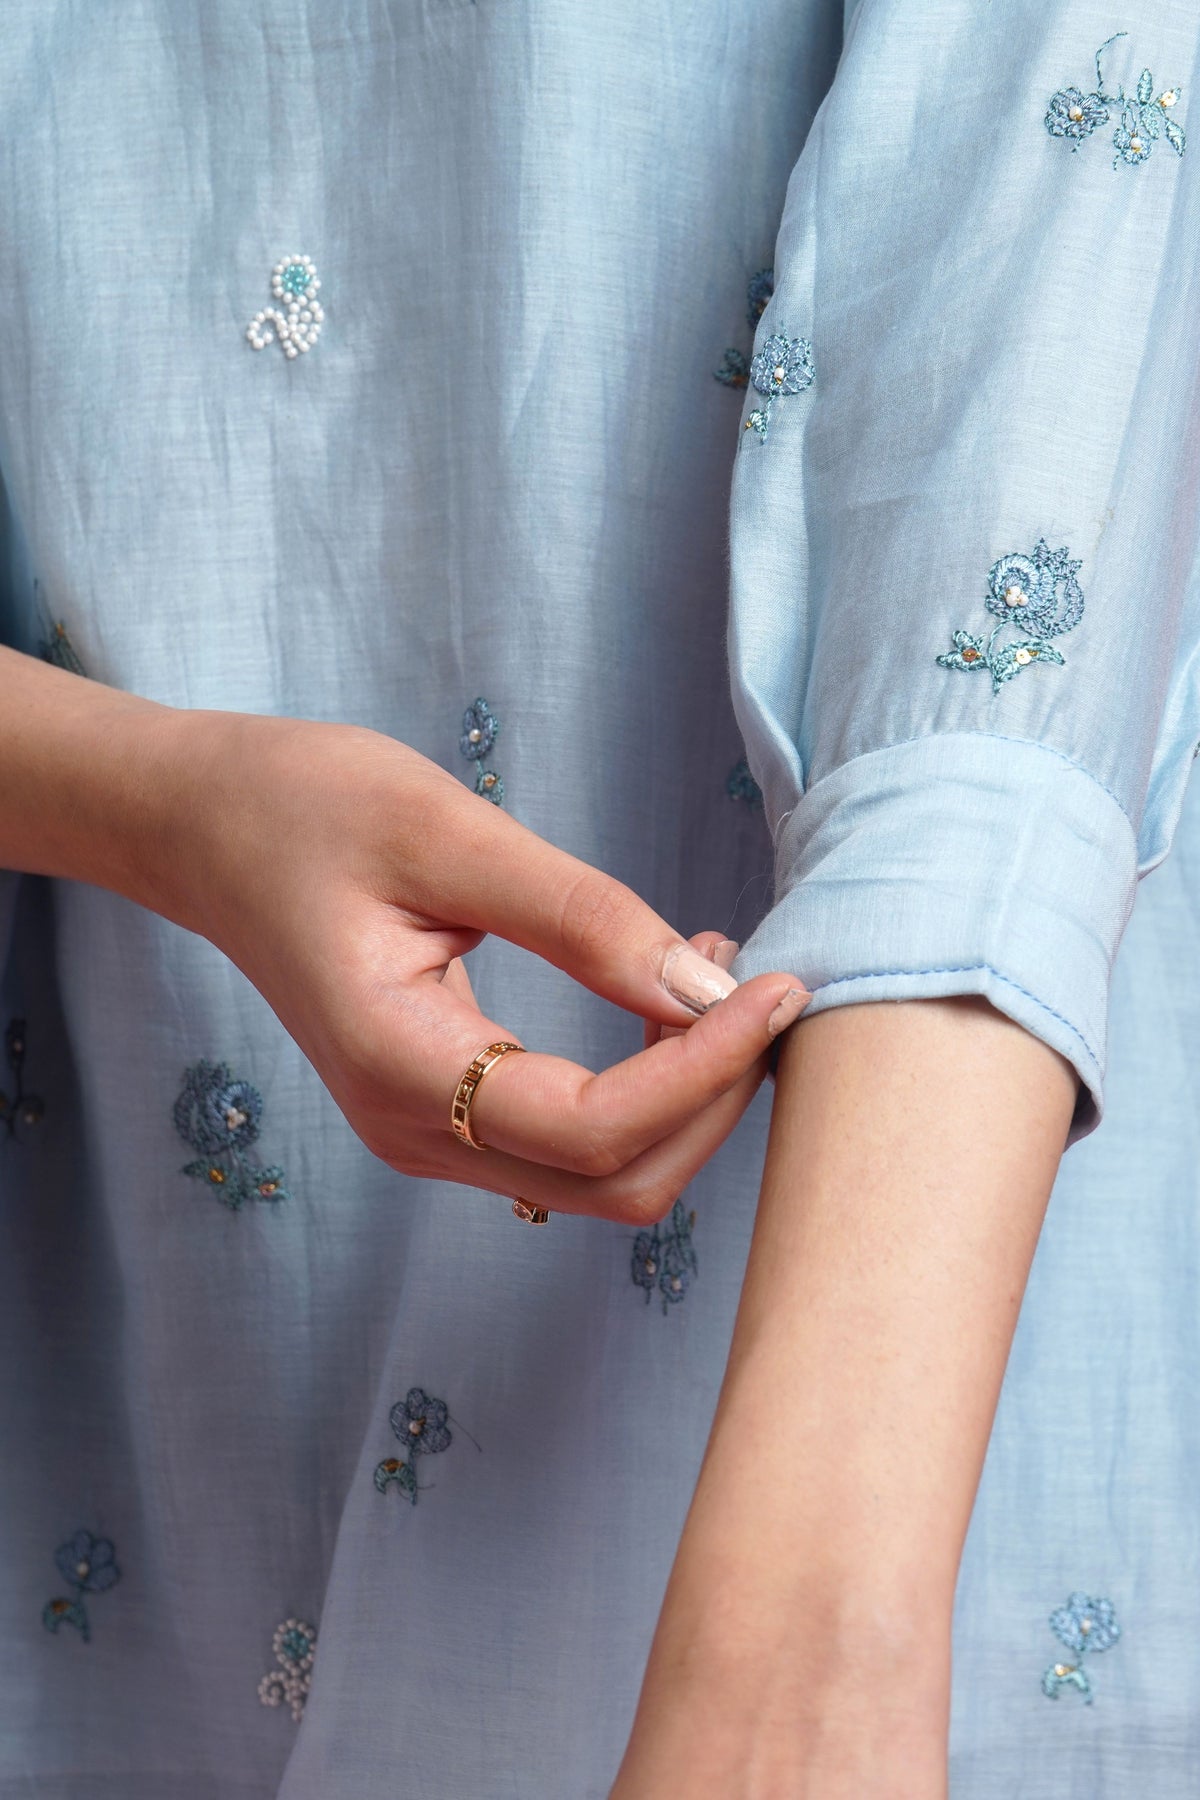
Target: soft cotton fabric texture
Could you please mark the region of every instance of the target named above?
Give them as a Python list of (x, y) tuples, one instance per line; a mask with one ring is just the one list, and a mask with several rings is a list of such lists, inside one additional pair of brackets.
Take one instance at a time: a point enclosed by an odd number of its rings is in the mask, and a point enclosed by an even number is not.
[[(90, 6), (9, 0), (0, 47), (0, 463), (8, 506), (3, 638), (30, 651), (61, 621), (90, 676), (171, 703), (355, 721), (392, 734), (474, 781), (458, 747), (464, 707), (483, 695), (502, 723), (490, 757), (514, 817), (630, 883), (680, 928), (746, 932), (777, 894), (740, 967), (795, 969), (823, 1005), (979, 991), (1073, 1062), (1083, 1083), (1076, 1135), (1056, 1189), (1010, 1366), (960, 1583), (952, 1754), (955, 1800), (1106, 1800), (1191, 1794), (1197, 1755), (1197, 1234), (1200, 815), (1184, 794), (1196, 735), (1196, 166), (1160, 133), (1145, 161), (1113, 160), (1122, 109), (1075, 140), (1046, 129), (1052, 94), (1092, 91), (1099, 43), (1107, 91), (1181, 90), (1168, 116), (1186, 131), (1198, 46), (1191, 9), (1164, 0), (1118, 17), (1091, 0), (911, 3), (784, 0), (665, 9), (559, 0), (253, 0)], [(23, 1081), (46, 1115), (0, 1142), (0, 1393), (3, 1397), (0, 1794), (7, 1800), (600, 1800), (612, 1783), (720, 1380), (752, 1224), (768, 1097), (687, 1194), (698, 1268), (679, 1300), (633, 1279), (645, 1250), (621, 1227), (561, 1217), (533, 1232), (494, 1196), (404, 1179), (371, 1160), (262, 1001), (212, 947), (104, 892), (12, 877), (2, 885), (3, 1023), (26, 1019)], [(600, 1065), (636, 1047), (636, 1025), (520, 953), (488, 941), (471, 960), (482, 1004), (526, 1041)], [(955, 632), (1016, 642), (1018, 609), (988, 613), (989, 571), (1040, 543), (1078, 563), (1083, 615), (994, 691), (988, 669), (938, 666)], [(280, 1167), (287, 1198), (223, 1205), (173, 1118), (186, 1073), (205, 1059), (261, 1095), (254, 1168)], [(291, 253), (312, 257), (325, 315), (317, 345), (291, 359), (244, 336)], [(313, 1683), (300, 1725), (258, 1698), (286, 1619), (319, 1628)], [(756, 325), (758, 343), (810, 341), (813, 381), (738, 393)], [(449, 1447), (417, 1457), (418, 1503), (373, 1473), (404, 1454), (411, 1389)], [(763, 807), (744, 796), (724, 645), (732, 466), (733, 689)], [(1095, 1634), (1082, 1659), (1047, 1624), (1072, 1594)], [(978, 1119), (978, 1155), (1023, 1121), (997, 1109)], [(42, 1610), (79, 1587), (90, 1633)], [(1082, 1666), (1093, 1704), (1075, 1683), (1042, 1692), (1053, 1664)]]

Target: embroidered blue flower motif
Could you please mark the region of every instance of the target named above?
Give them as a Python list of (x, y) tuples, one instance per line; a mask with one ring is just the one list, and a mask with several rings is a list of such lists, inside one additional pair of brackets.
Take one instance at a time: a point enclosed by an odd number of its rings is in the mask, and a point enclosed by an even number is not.
[(0, 1124), (9, 1138), (16, 1137), (18, 1125), (35, 1126), (44, 1118), (44, 1104), (40, 1097), (26, 1092), (24, 1085), (24, 1066), (26, 1054), (26, 1025), (24, 1019), (12, 1019), (5, 1032), (5, 1045), (8, 1064), (13, 1073), (13, 1091), (11, 1095), (0, 1089)]
[(376, 1490), (383, 1494), (393, 1485), (415, 1505), (419, 1496), (415, 1468), (418, 1456), (441, 1453), (450, 1447), (454, 1437), (448, 1426), (449, 1412), (445, 1402), (431, 1396), (420, 1387), (414, 1387), (390, 1409), (389, 1420), (392, 1431), (406, 1449), (409, 1461), (391, 1456), (377, 1464), (373, 1478)]
[(460, 752), (467, 760), (477, 764), (474, 788), (476, 793), (497, 805), (503, 805), (504, 783), (497, 771), (482, 766), (482, 760), (493, 748), (500, 730), (500, 720), (486, 700), (480, 697), (465, 709), (459, 743)]
[(734, 388), (743, 389), (747, 387), (749, 379), (749, 362), (744, 353), (735, 348), (727, 348), (724, 353), (722, 366), (714, 371), (714, 378), (726, 385)]
[(726, 780), (726, 792), (730, 799), (744, 802), (751, 806), (756, 806), (762, 801), (762, 791), (751, 772), (746, 759), (743, 755), (734, 765)]
[[(1050, 641), (1076, 626), (1084, 611), (1084, 596), (1077, 577), (1082, 561), (1072, 560), (1066, 547), (1051, 551), (1043, 537), (1029, 556), (1014, 553), (1001, 557), (989, 570), (987, 609), (1000, 620), (986, 639), (962, 630), (952, 633), (953, 650), (937, 656), (939, 666), (973, 673), (986, 669), (991, 675), (993, 693), (1032, 663), (1039, 662), (1063, 665), (1065, 659)], [(997, 648), (996, 639), (1007, 625), (1018, 625), (1026, 634)]]
[(56, 1634), (63, 1624), (69, 1624), (79, 1631), (84, 1642), (90, 1642), (90, 1623), (83, 1595), (107, 1592), (121, 1577), (116, 1564), (114, 1546), (109, 1540), (95, 1536), (87, 1530), (80, 1529), (55, 1552), (55, 1561), (59, 1571), (71, 1591), (70, 1598), (53, 1598), (43, 1609), (42, 1618), (45, 1628)]
[(290, 1199), (282, 1167), (263, 1167), (246, 1153), (258, 1138), (263, 1103), (260, 1093), (248, 1082), (234, 1078), (227, 1064), (202, 1060), (184, 1072), (183, 1086), (172, 1110), (176, 1129), (183, 1140), (201, 1153), (199, 1159), (184, 1166), (182, 1173), (204, 1181), (224, 1204), (235, 1212), (252, 1199), (274, 1203)]
[(85, 676), (86, 672), (63, 623), (52, 619), (41, 602), (39, 583), (35, 578), (33, 586), (35, 608), (41, 623), (41, 634), (37, 647), (39, 657), (44, 661), (80, 676)]
[(1046, 118), (1046, 126), (1051, 135), (1070, 139), (1072, 149), (1077, 151), (1080, 141), (1100, 126), (1108, 122), (1110, 113), (1097, 93), (1084, 94), (1079, 88), (1069, 87), (1055, 93), (1051, 98)]
[(1073, 1663), (1056, 1662), (1047, 1668), (1042, 1678), (1042, 1689), (1047, 1698), (1057, 1699), (1064, 1687), (1073, 1686), (1081, 1693), (1085, 1704), (1092, 1705), (1093, 1697), (1090, 1682), (1083, 1666), (1087, 1655), (1105, 1652), (1119, 1641), (1120, 1631), (1112, 1602), (1103, 1598), (1093, 1598), (1082, 1592), (1073, 1592), (1063, 1607), (1057, 1609), (1050, 1615), (1049, 1623), (1056, 1636), (1079, 1659)]
[(499, 721), (484, 698), (479, 698), (464, 710), (460, 749), (463, 757), (478, 762), (490, 752), (499, 734)]
[[(768, 267), (758, 270), (750, 279), (747, 290), (746, 319), (752, 331), (756, 329), (774, 289), (774, 270)], [(714, 371), (714, 378), (732, 388), (743, 389), (748, 386), (750, 375), (750, 364), (748, 356), (736, 348), (726, 348), (721, 368)]]
[(768, 433), (772, 409), (777, 399), (801, 394), (811, 385), (815, 377), (811, 342), (804, 338), (789, 339), (783, 332), (770, 335), (756, 352), (750, 364), (750, 379), (755, 389), (766, 397), (766, 407), (752, 410), (745, 423), (745, 430), (753, 429), (764, 442)]
[(759, 270), (751, 277), (747, 292), (747, 322), (752, 330), (756, 329), (759, 322), (774, 291), (774, 270), (770, 266)]
[(696, 1214), (685, 1212), (682, 1201), (676, 1200), (667, 1221), (655, 1223), (651, 1229), (637, 1233), (632, 1254), (631, 1273), (633, 1283), (644, 1290), (647, 1305), (655, 1291), (660, 1295), (664, 1316), (670, 1306), (683, 1302), (699, 1268), (692, 1240)]
[(316, 296), (321, 286), (311, 257), (296, 253), (281, 260), (272, 270), (271, 283), (273, 297), (282, 304), (259, 311), (247, 327), (246, 335), (254, 350), (261, 350), (273, 341), (278, 341), (286, 357), (292, 359), (316, 346), (325, 314)]
[(297, 1724), (302, 1718), (311, 1685), (317, 1640), (316, 1630), (310, 1625), (290, 1617), (277, 1627), (272, 1642), (272, 1651), (279, 1667), (263, 1676), (258, 1688), (259, 1700), (264, 1706), (276, 1707), (287, 1703)]
[(450, 1446), (452, 1435), (447, 1426), (448, 1408), (445, 1402), (430, 1396), (420, 1387), (414, 1387), (391, 1410), (389, 1422), (394, 1433), (413, 1455), (440, 1453)]
[(1051, 97), (1045, 120), (1048, 133), (1069, 141), (1073, 151), (1098, 127), (1109, 122), (1112, 110), (1119, 109), (1119, 121), (1113, 133), (1114, 169), (1121, 163), (1135, 166), (1147, 160), (1156, 141), (1162, 136), (1181, 157), (1187, 148), (1185, 134), (1171, 114), (1183, 91), (1177, 87), (1167, 88), (1155, 96), (1152, 71), (1143, 69), (1134, 96), (1129, 96), (1119, 84), (1114, 94), (1105, 91), (1100, 57), (1110, 45), (1128, 34), (1121, 32), (1105, 41), (1096, 53), (1096, 90), (1087, 94), (1075, 87), (1062, 88)]

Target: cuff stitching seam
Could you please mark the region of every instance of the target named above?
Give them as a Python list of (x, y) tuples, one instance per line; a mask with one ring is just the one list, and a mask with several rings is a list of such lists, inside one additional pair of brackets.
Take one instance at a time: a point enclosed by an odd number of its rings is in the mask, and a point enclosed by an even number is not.
[(986, 973), (1029, 1000), (1041, 1011), (1059, 1021), (1077, 1037), (1095, 1066), (1099, 1069), (1099, 1058), (1085, 1035), (1070, 1019), (1019, 983), (987, 963), (908, 969), (898, 968), (868, 971), (853, 975), (836, 977), (811, 989), (814, 995), (854, 982), (877, 979)]

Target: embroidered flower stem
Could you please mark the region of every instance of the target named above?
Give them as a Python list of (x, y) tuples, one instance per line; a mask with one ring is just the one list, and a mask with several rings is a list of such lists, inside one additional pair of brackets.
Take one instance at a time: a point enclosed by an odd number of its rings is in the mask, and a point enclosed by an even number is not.
[[(774, 270), (766, 266), (755, 273), (748, 284), (746, 316), (751, 332), (755, 331), (774, 289)], [(750, 364), (748, 356), (737, 348), (726, 348), (721, 367), (713, 371), (714, 377), (724, 385), (737, 389), (745, 389), (749, 383)]]
[(1179, 87), (1166, 88), (1155, 97), (1152, 71), (1143, 69), (1134, 96), (1128, 96), (1120, 84), (1114, 93), (1106, 92), (1101, 64), (1102, 52), (1128, 33), (1120, 32), (1109, 38), (1096, 52), (1096, 89), (1088, 94), (1076, 87), (1067, 87), (1052, 94), (1044, 121), (1049, 135), (1068, 141), (1073, 152), (1078, 150), (1083, 140), (1111, 120), (1111, 109), (1120, 108), (1120, 117), (1113, 134), (1114, 170), (1121, 163), (1137, 166), (1149, 159), (1155, 141), (1163, 136), (1180, 157), (1186, 150), (1186, 134), (1171, 115), (1183, 92)]
[(12, 1096), (0, 1089), (0, 1122), (9, 1138), (16, 1137), (18, 1124), (35, 1127), (44, 1117), (44, 1104), (40, 1097), (24, 1092), (24, 1067), (26, 1052), (26, 1027), (24, 1019), (14, 1018), (8, 1025), (5, 1035), (5, 1045), (8, 1064), (13, 1073), (13, 1091)]
[(84, 1600), (84, 1594), (107, 1592), (120, 1578), (112, 1542), (80, 1529), (67, 1543), (60, 1545), (55, 1554), (56, 1564), (70, 1590), (70, 1597), (53, 1598), (43, 1609), (42, 1618), (45, 1629), (56, 1634), (62, 1625), (68, 1624), (78, 1630), (84, 1642), (91, 1642), (90, 1622)]
[(389, 1421), (393, 1433), (405, 1448), (409, 1460), (390, 1456), (377, 1464), (373, 1477), (375, 1488), (382, 1494), (394, 1485), (415, 1507), (418, 1498), (417, 1459), (423, 1455), (441, 1453), (450, 1447), (454, 1437), (448, 1426), (449, 1415), (446, 1402), (428, 1395), (422, 1388), (414, 1387), (390, 1410)]
[(202, 1154), (180, 1172), (205, 1182), (225, 1206), (235, 1211), (254, 1200), (276, 1203), (290, 1198), (280, 1166), (262, 1167), (246, 1153), (258, 1137), (263, 1104), (260, 1092), (247, 1082), (234, 1078), (227, 1064), (201, 1061), (184, 1072), (182, 1091), (174, 1105), (174, 1124), (181, 1138)]
[(633, 1248), (631, 1270), (632, 1282), (644, 1290), (648, 1305), (655, 1290), (660, 1294), (664, 1316), (670, 1307), (683, 1301), (698, 1270), (698, 1263), (692, 1240), (696, 1214), (686, 1212), (681, 1201), (677, 1199), (666, 1222), (656, 1222), (650, 1230), (638, 1233)]
[[(1076, 577), (1082, 562), (1070, 559), (1067, 547), (1051, 551), (1043, 537), (1028, 556), (1014, 552), (999, 559), (989, 571), (989, 596), (984, 604), (1000, 620), (986, 639), (959, 629), (952, 634), (953, 650), (936, 657), (940, 667), (970, 672), (989, 671), (994, 692), (1035, 661), (1063, 665), (1065, 659), (1050, 641), (1076, 626), (1084, 611), (1084, 596)], [(1006, 626), (1015, 624), (1032, 631), (1032, 635), (1019, 637), (997, 647), (997, 639)]]
[(272, 1642), (272, 1651), (279, 1667), (264, 1675), (258, 1686), (259, 1701), (265, 1706), (276, 1707), (286, 1703), (289, 1707), (294, 1721), (299, 1722), (302, 1717), (311, 1685), (317, 1638), (316, 1628), (290, 1617), (277, 1627)]
[(1107, 1651), (1119, 1640), (1120, 1632), (1112, 1602), (1103, 1598), (1093, 1598), (1081, 1592), (1074, 1592), (1068, 1598), (1066, 1605), (1053, 1611), (1049, 1620), (1051, 1629), (1077, 1660), (1071, 1663), (1057, 1662), (1047, 1668), (1042, 1678), (1042, 1689), (1047, 1698), (1057, 1700), (1065, 1687), (1076, 1687), (1087, 1706), (1093, 1703), (1092, 1689), (1083, 1664), (1087, 1655)]

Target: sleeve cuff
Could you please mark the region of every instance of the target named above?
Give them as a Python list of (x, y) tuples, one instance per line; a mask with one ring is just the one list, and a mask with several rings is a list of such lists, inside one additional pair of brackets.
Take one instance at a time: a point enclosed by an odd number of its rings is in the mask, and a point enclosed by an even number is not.
[(840, 1004), (977, 994), (1038, 1037), (1074, 1065), (1082, 1085), (1069, 1142), (1093, 1130), (1101, 1114), (1109, 985), (1113, 960), (1131, 908), (1137, 879), (1136, 837), (1131, 822), (1115, 798), (1080, 766), (1036, 743), (971, 732), (918, 739), (858, 757), (815, 784), (783, 819), (777, 835), (775, 905), (738, 956), (733, 972), (740, 980), (773, 969), (794, 972), (814, 994), (804, 1017)]

